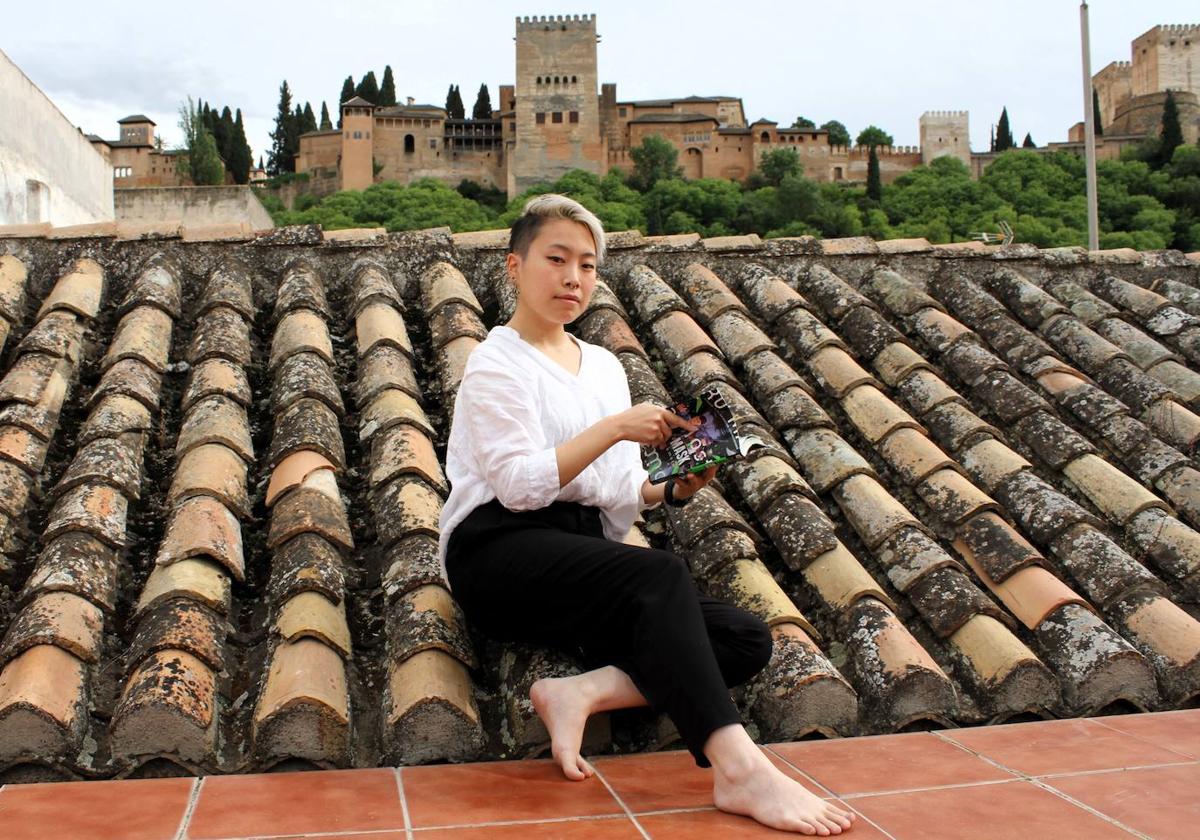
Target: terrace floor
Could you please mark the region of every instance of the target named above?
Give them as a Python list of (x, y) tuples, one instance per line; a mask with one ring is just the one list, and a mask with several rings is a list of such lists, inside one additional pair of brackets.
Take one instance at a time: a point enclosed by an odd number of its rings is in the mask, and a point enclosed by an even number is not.
[[(365, 840), (445, 840), (449, 838), (727, 838), (787, 836), (711, 808), (711, 771), (697, 769), (685, 751), (595, 758), (596, 776), (585, 782), (567, 782), (549, 760), (184, 778), (5, 785), (0, 791), (0, 836), (8, 840), (59, 837), (75, 840), (157, 840), (320, 837)], [(1195, 838), (1200, 811), (1200, 708), (1167, 712), (1031, 722), (927, 732), (773, 744), (764, 748), (779, 766), (828, 798), (836, 799), (860, 815), (847, 836), (858, 838), (1097, 839), (1114, 837)]]

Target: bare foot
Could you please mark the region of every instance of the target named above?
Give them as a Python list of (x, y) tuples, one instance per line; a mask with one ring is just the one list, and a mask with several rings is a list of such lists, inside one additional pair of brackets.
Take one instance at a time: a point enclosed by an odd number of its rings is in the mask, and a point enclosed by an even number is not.
[(530, 697), (534, 707), (550, 735), (552, 755), (568, 779), (583, 780), (592, 776), (595, 770), (579, 755), (585, 725), (591, 710), (590, 698), (577, 680), (571, 677), (559, 678), (543, 678), (533, 683), (530, 690)]
[(734, 777), (715, 769), (713, 795), (715, 807), (726, 812), (747, 816), (771, 828), (811, 835), (825, 836), (839, 834), (850, 827), (857, 816), (823, 800), (783, 773), (763, 755), (762, 762), (755, 762), (751, 769)]

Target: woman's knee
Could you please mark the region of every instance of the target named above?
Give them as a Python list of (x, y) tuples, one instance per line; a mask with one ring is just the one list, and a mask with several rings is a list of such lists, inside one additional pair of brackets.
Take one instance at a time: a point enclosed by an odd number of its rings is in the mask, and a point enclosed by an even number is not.
[(766, 622), (754, 615), (746, 613), (744, 620), (733, 627), (722, 642), (723, 654), (719, 659), (724, 660), (722, 670), (728, 686), (732, 687), (747, 682), (767, 666), (773, 653), (773, 637)]

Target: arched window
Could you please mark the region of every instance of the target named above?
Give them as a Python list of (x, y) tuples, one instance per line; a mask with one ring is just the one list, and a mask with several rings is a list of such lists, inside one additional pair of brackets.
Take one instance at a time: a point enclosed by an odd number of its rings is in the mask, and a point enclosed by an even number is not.
[(554, 76), (553, 80), (554, 84), (559, 84), (560, 82), (560, 77), (558, 76)]
[(769, 132), (765, 131), (761, 135), (760, 140), (764, 143), (770, 143), (770, 136)]
[(415, 152), (415, 137), (411, 134), (406, 134), (404, 140), (404, 151), (407, 155)]
[(540, 85), (542, 82), (542, 77), (537, 75), (536, 80), (536, 84)]
[(572, 84), (577, 83), (577, 76), (573, 75), (572, 74), (571, 81)]

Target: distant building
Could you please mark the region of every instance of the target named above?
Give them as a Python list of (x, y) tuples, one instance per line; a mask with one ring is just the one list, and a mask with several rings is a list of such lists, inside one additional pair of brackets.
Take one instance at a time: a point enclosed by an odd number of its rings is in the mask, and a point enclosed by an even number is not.
[(191, 179), (178, 171), (181, 157), (186, 168), (187, 151), (164, 149), (155, 137), (155, 124), (150, 118), (140, 114), (135, 114), (119, 120), (120, 136), (117, 140), (106, 140), (96, 135), (87, 135), (87, 139), (113, 167), (113, 184), (115, 188), (169, 186), (191, 186)]

